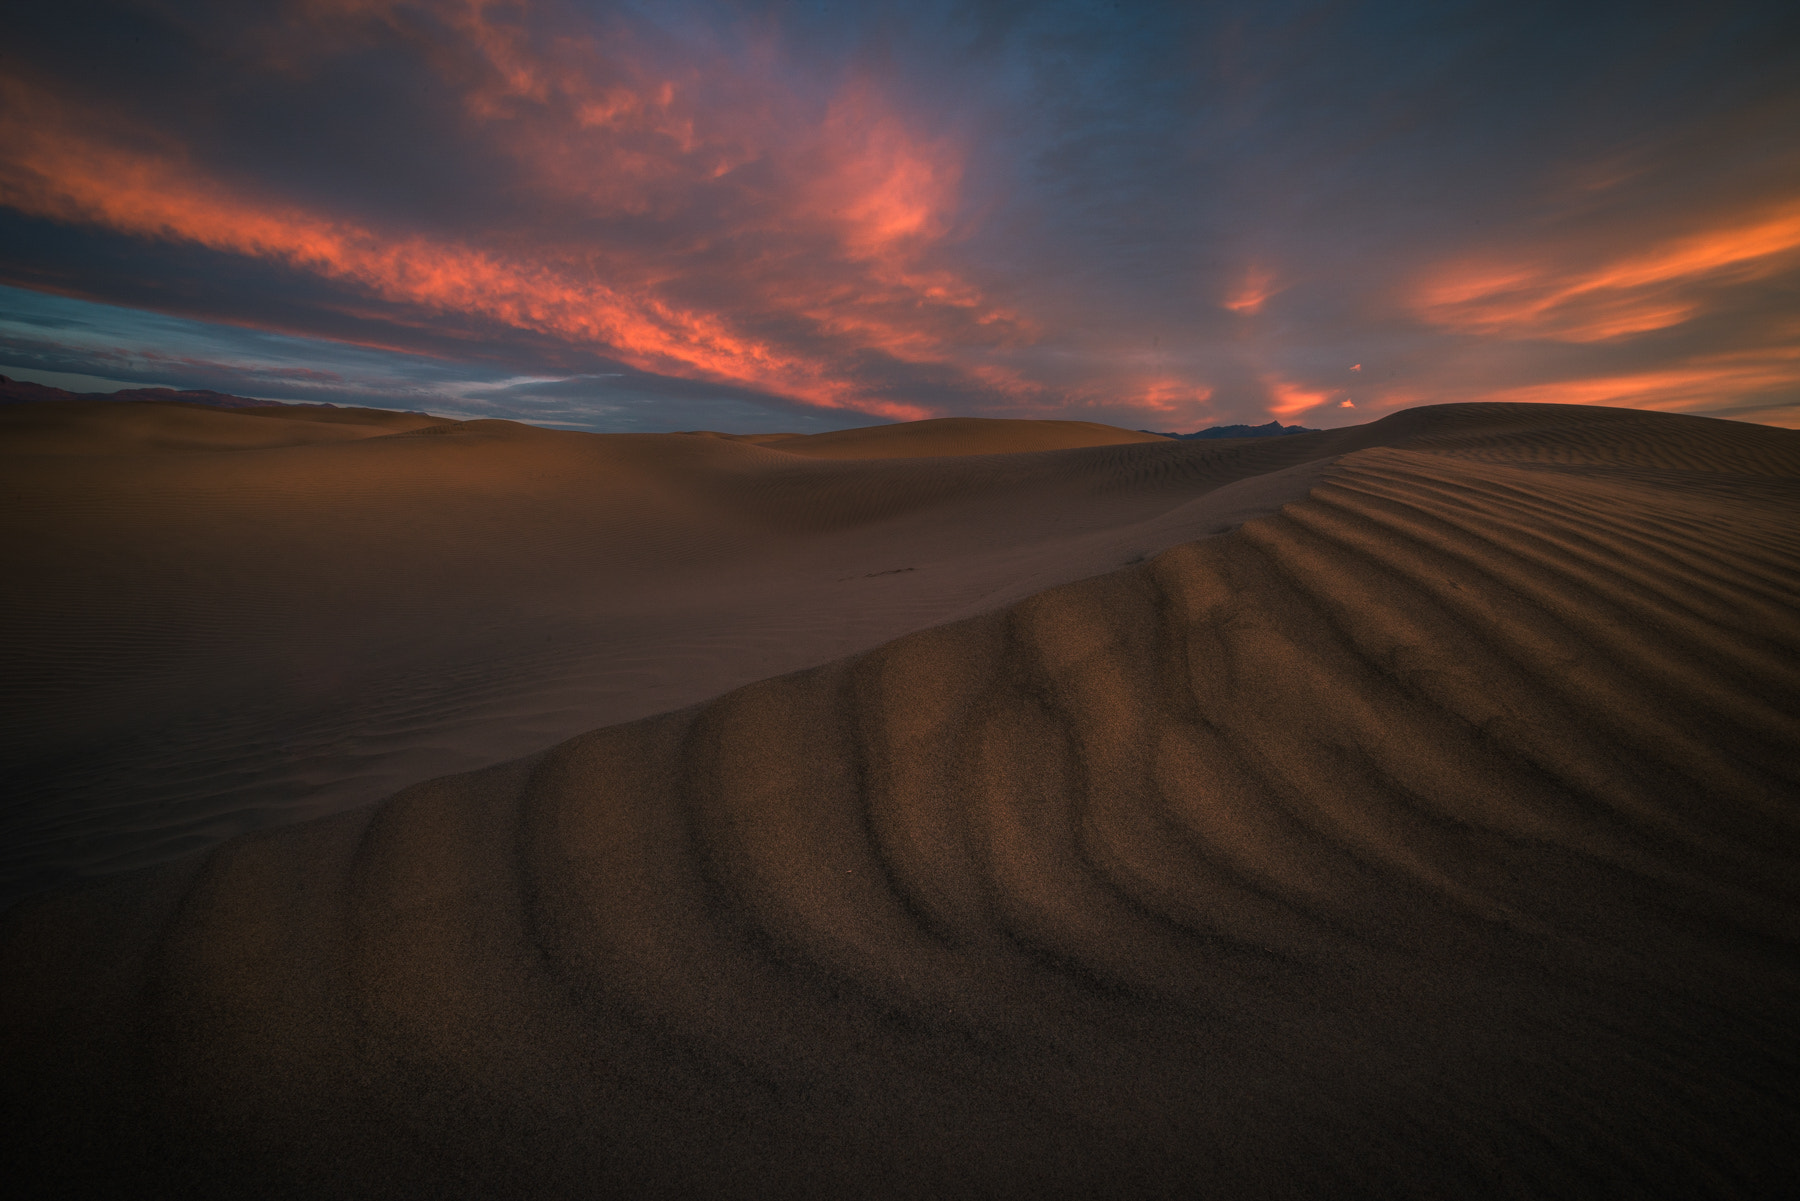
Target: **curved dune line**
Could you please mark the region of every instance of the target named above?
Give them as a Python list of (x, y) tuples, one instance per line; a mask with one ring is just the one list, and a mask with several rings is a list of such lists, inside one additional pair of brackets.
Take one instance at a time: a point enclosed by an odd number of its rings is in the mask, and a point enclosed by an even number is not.
[[(406, 789), (379, 807), (233, 842), (197, 860), (14, 910), (0, 957), (22, 986), (9, 999), (12, 1119), (38, 1135), (41, 1164), (192, 1191), (592, 1194), (1427, 1196), (1766, 1196), (1792, 1175), (1800, 1098), (1800, 580), (1793, 507), (1719, 490), (1734, 477), (1800, 476), (1796, 439), (1704, 430), (1662, 445), (1653, 424), (1515, 437), (1450, 411), (1406, 444), (1351, 450), (1308, 497), (1225, 535), (681, 710), (588, 733), (531, 758)], [(1610, 476), (1611, 466), (1706, 474), (1689, 488)]]
[[(11, 639), (0, 652), (0, 768), (16, 795), (0, 813), (0, 905), (29, 891), (198, 850), (233, 834), (367, 804), (410, 782), (511, 758), (593, 727), (680, 706), (769, 674), (817, 663), (1235, 524), (1306, 487), (1269, 471), (1321, 459), (1329, 450), (1248, 445), (1196, 453), (1166, 439), (1084, 423), (928, 422), (931, 448), (953, 456), (832, 463), (705, 436), (560, 434), (502, 422), (465, 422), (330, 410), (209, 410), (170, 403), (15, 405), (0, 413), (0, 449), (13, 500), (0, 515), (0, 554), (15, 585), (0, 600)], [(905, 426), (859, 434), (865, 444), (918, 441)], [(1134, 453), (1114, 457), (1095, 442), (1139, 442)], [(1251, 484), (1214, 505), (1206, 498), (1236, 480)], [(319, 429), (361, 437), (319, 446)], [(1046, 442), (1054, 453), (1014, 454)]]

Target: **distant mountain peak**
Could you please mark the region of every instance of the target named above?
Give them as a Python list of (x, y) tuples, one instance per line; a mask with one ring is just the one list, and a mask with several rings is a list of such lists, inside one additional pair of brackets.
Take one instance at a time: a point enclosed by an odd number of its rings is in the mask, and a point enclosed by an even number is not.
[[(150, 402), (177, 403), (218, 408), (289, 407), (282, 402), (237, 396), (204, 389), (177, 390), (164, 387), (125, 389), (109, 393), (76, 393), (63, 389), (10, 378), (0, 374), (0, 403), (23, 403), (65, 401)], [(324, 404), (304, 406), (332, 408), (337, 406)]]

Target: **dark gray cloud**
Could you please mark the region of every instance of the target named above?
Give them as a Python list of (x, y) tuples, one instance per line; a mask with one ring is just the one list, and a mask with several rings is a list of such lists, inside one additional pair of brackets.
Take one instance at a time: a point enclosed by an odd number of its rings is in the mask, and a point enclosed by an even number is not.
[[(283, 387), (244, 341), (146, 321), (155, 313), (298, 337), (347, 395), (445, 395), (480, 404), (586, 405), (581, 420), (627, 428), (839, 425), (931, 413), (1069, 416), (1160, 428), (1278, 417), (1332, 425), (1418, 401), (1492, 396), (1782, 414), (1800, 403), (1800, 303), (1800, 13), (1785, 4), (870, 4), (315, 2), (266, 5), (142, 2), (36, 6), (12, 21), (0, 58), (11, 118), (0, 118), (0, 282), (115, 305), (108, 347), (131, 346), (135, 371), (245, 373)], [(12, 359), (100, 354), (41, 325), (7, 343)], [(383, 348), (379, 365), (335, 344)], [(216, 387), (197, 374), (157, 382)]]

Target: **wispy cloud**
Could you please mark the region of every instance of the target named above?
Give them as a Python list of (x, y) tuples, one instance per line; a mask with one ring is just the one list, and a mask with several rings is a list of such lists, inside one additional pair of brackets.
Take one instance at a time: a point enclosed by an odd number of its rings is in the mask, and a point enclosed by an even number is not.
[(1647, 247), (1626, 249), (1594, 264), (1541, 258), (1535, 262), (1457, 264), (1433, 273), (1420, 290), (1417, 303), (1420, 315), (1430, 323), (1464, 333), (1510, 337), (1537, 337), (1576, 342), (1600, 341), (1669, 328), (1688, 322), (1712, 307), (1719, 291), (1781, 275), (1793, 275), (1800, 266), (1800, 202), (1800, 197), (1668, 236)]
[[(308, 385), (250, 357), (236, 365), (258, 386), (419, 395), (484, 404), (582, 404), (593, 421), (699, 423), (708, 403), (733, 420), (843, 423), (953, 413), (1077, 416), (1141, 426), (1288, 418), (1347, 421), (1424, 399), (1588, 397), (1595, 402), (1764, 411), (1800, 386), (1782, 324), (1800, 274), (1800, 16), (1774, 2), (1712, 14), (1479, 4), (1435, 14), (1400, 5), (1099, 6), (978, 3), (842, 6), (683, 0), (651, 5), (535, 0), (296, 0), (265, 6), (99, 0), (85, 16), (43, 6), (12, 21), (0, 66), (0, 283), (311, 341), (315, 370), (344, 377)], [(14, 325), (11, 361), (64, 351), (95, 369), (222, 380), (249, 343), (205, 331), (122, 317), (104, 340)]]
[(1269, 270), (1253, 266), (1246, 272), (1243, 280), (1224, 302), (1224, 307), (1236, 313), (1250, 315), (1258, 313), (1274, 291), (1275, 277)]

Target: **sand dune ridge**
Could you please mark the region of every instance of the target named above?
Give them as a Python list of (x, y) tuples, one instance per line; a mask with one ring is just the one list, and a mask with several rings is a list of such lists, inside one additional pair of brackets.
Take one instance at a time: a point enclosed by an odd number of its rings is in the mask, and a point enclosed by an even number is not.
[[(16, 1120), (62, 1132), (75, 1111), (119, 1163), (173, 1189), (361, 1192), (723, 1194), (1393, 1196), (1770, 1196), (1798, 1165), (1790, 1134), (1800, 1110), (1800, 887), (1800, 526), (1782, 481), (1800, 477), (1800, 437), (1643, 415), (1456, 406), (1343, 433), (1336, 460), (1308, 495), (1226, 533), (687, 707), (587, 733), (525, 759), (408, 788), (380, 806), (230, 842), (208, 856), (13, 911), (0, 956), (35, 982), (9, 997)], [(70, 1071), (71, 1029), (95, 1058)]]

